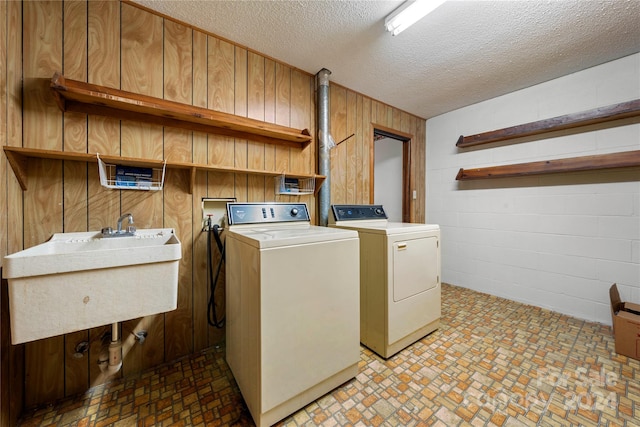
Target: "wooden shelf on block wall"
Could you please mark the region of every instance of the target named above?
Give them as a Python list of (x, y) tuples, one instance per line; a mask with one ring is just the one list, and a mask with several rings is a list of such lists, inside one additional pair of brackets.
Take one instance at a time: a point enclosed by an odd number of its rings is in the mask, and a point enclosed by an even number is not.
[(560, 116), (524, 124), (467, 136), (460, 136), (456, 144), (457, 148), (464, 148), (512, 139), (542, 134), (562, 130), (633, 117), (640, 116), (640, 99), (636, 99), (631, 101), (610, 105), (576, 113)]
[[(187, 171), (190, 175), (190, 184), (189, 193), (192, 194), (195, 181), (195, 175), (196, 171), (236, 173), (270, 177), (278, 177), (284, 174), (281, 172), (210, 165), (149, 159), (124, 157), (100, 154), (100, 159), (107, 163), (129, 166), (152, 168), (161, 168), (166, 164), (166, 169), (177, 169)], [(30, 158), (35, 158), (98, 163), (98, 154), (68, 152), (5, 146), (4, 151), (7, 158), (23, 191), (27, 191), (28, 163)], [(313, 178), (315, 182), (315, 194), (327, 176), (311, 174), (285, 173), (286, 177), (301, 179)]]
[(555, 173), (598, 170), (619, 168), (634, 167), (640, 166), (640, 150), (608, 154), (594, 155), (533, 162), (480, 168), (460, 169), (455, 180), (470, 180), (496, 178), (506, 178)]
[(255, 141), (303, 148), (311, 142), (312, 138), (308, 129), (296, 129), (190, 105), (74, 80), (67, 79), (59, 73), (55, 73), (50, 84), (60, 110), (106, 116), (120, 119), (143, 122)]

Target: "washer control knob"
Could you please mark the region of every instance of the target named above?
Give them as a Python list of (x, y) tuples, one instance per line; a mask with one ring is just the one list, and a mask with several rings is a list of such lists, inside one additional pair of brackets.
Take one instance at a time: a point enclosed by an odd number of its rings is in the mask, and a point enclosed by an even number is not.
[(297, 208), (292, 208), (290, 212), (293, 217), (297, 216), (298, 212), (299, 212)]
[(382, 215), (384, 213), (382, 208), (377, 208), (376, 207), (375, 212), (377, 215)]

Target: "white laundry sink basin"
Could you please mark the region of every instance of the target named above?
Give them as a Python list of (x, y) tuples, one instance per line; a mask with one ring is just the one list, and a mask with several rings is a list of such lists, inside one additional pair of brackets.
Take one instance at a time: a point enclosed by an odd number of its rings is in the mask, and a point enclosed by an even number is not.
[(172, 228), (137, 230), (134, 236), (103, 238), (101, 232), (56, 233), (47, 242), (5, 257), (3, 266), (4, 274), (9, 284), (9, 300), (12, 342), (16, 344), (173, 310), (177, 307), (178, 264), (181, 257), (181, 245)]

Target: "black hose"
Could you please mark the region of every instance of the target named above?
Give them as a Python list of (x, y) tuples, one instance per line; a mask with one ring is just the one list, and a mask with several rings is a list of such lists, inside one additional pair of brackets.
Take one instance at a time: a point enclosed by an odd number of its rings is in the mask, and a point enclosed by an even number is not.
[[(220, 237), (219, 225), (208, 226), (207, 247), (207, 258), (208, 276), (210, 291), (210, 296), (208, 304), (207, 315), (209, 325), (214, 326), (219, 329), (224, 327), (225, 321), (225, 316), (218, 320), (215, 301), (215, 291), (221, 270), (223, 264), (225, 260), (226, 244), (223, 244)], [(211, 235), (215, 238), (216, 244), (220, 253), (220, 258), (215, 275), (213, 274), (212, 251)]]

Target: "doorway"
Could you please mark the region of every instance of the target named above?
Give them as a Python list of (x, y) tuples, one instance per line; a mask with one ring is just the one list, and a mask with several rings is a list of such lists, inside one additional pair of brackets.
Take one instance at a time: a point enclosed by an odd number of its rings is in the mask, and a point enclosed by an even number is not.
[(411, 207), (411, 187), (410, 176), (411, 160), (410, 156), (412, 135), (373, 124), (373, 141), (371, 153), (372, 157), (372, 189), (370, 197), (370, 203), (383, 205), (390, 222), (412, 222)]

